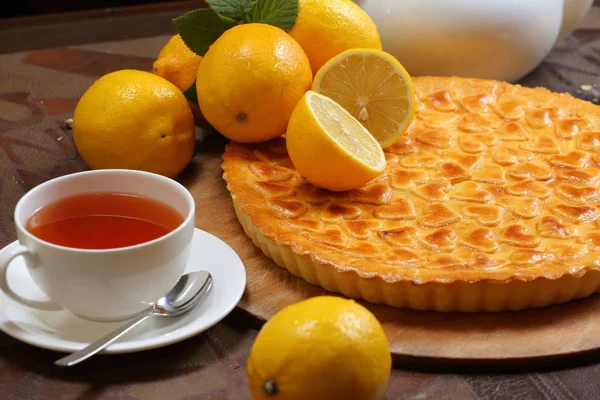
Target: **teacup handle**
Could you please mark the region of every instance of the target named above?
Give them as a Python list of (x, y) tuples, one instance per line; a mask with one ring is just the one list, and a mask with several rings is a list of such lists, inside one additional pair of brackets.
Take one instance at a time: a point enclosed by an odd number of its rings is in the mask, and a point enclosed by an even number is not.
[(0, 256), (0, 289), (11, 299), (28, 307), (49, 311), (57, 311), (63, 308), (59, 305), (50, 301), (40, 301), (28, 299), (18, 294), (12, 290), (8, 282), (8, 278), (7, 274), (9, 265), (13, 259), (19, 256), (30, 254), (31, 256), (33, 254), (26, 246), (19, 245), (1, 255)]

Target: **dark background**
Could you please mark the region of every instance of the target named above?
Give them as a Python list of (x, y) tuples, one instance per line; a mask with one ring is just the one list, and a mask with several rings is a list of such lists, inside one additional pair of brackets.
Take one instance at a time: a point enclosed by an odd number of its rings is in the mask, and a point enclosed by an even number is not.
[(79, 11), (97, 9), (114, 8), (150, 4), (175, 2), (177, 0), (59, 0), (55, 1), (31, 0), (14, 0), (7, 1), (0, 8), (0, 18), (21, 17), (73, 11)]

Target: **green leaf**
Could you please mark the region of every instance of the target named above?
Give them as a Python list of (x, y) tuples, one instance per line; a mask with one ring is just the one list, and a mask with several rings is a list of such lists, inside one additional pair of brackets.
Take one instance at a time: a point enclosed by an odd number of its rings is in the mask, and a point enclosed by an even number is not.
[(251, 8), (257, 0), (206, 0), (206, 3), (216, 12), (221, 15), (232, 19), (239, 22), (244, 21), (247, 14)]
[(252, 7), (248, 14), (247, 22), (262, 23), (273, 25), (279, 27), (287, 32), (293, 27), (296, 21), (298, 13), (298, 0), (258, 0)]
[(178, 32), (187, 46), (195, 53), (202, 56), (207, 52), (210, 46), (220, 37), (222, 33), (236, 25), (236, 22), (230, 18), (221, 16), (208, 7), (191, 11), (173, 20)]
[(194, 81), (190, 88), (189, 88), (183, 92), (183, 93), (187, 100), (197, 106), (199, 105), (198, 99), (197, 96), (196, 81)]

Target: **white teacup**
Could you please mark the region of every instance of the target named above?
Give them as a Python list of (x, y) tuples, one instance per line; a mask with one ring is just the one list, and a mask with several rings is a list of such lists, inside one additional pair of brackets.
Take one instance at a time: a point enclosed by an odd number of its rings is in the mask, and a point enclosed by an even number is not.
[[(171, 179), (151, 173), (132, 170), (98, 170), (72, 174), (48, 181), (36, 187), (24, 195), (17, 204), (14, 216), (20, 245), (0, 258), (0, 288), (12, 299), (29, 307), (47, 310), (66, 309), (82, 317), (98, 320), (113, 320), (127, 318), (140, 312), (171, 289), (184, 272), (188, 259), (194, 228), (195, 204), (191, 195), (182, 185)], [(94, 192), (123, 192), (145, 196), (169, 205), (182, 215), (184, 220), (177, 228), (165, 235), (154, 240), (133, 246), (102, 250), (90, 250), (60, 246), (38, 239), (24, 228), (28, 219), (38, 208), (68, 196)], [(27, 299), (25, 293), (18, 294), (11, 289), (7, 280), (8, 265), (16, 256), (23, 256), (29, 272), (33, 280), (51, 301), (47, 302)]]

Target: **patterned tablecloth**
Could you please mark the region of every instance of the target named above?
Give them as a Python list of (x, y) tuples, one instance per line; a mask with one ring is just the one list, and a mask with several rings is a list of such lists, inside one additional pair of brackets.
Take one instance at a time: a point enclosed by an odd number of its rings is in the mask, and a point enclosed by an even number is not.
[[(16, 239), (12, 214), (16, 203), (23, 194), (38, 184), (54, 177), (86, 169), (76, 150), (63, 120), (70, 117), (79, 97), (94, 80), (110, 71), (126, 68), (150, 70), (152, 61), (168, 36), (147, 38), (0, 54), (0, 248)], [(116, 356), (98, 356), (73, 369), (59, 369), (52, 363), (60, 354), (24, 344), (0, 332), (0, 399), (170, 399), (250, 399), (244, 365), (260, 324), (240, 310), (235, 310), (226, 320), (204, 333), (180, 343), (152, 351)], [(600, 352), (573, 362), (557, 361), (551, 370), (530, 370), (510, 373), (461, 371), (451, 367), (440, 369), (433, 365), (427, 372), (412, 370), (407, 366), (394, 368), (385, 399), (433, 398), (438, 399), (600, 399)], [(596, 103), (600, 103), (600, 8), (593, 8), (582, 28), (559, 44), (539, 67), (520, 83), (529, 86), (544, 86), (556, 91), (564, 91)], [(208, 140), (201, 158), (205, 152), (222, 152), (223, 140)], [(10, 40), (9, 35), (0, 33), (1, 40)], [(118, 23), (106, 18), (105, 24)]]

